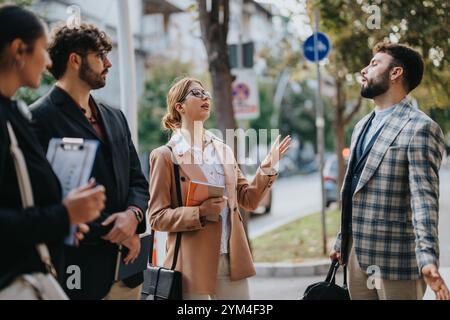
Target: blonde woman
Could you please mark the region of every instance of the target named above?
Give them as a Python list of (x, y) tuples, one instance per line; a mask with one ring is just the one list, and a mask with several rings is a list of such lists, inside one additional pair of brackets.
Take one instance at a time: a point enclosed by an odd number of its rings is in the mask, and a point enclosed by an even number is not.
[[(170, 267), (173, 260), (176, 236), (177, 232), (182, 232), (181, 243), (176, 268), (183, 273), (183, 299), (249, 299), (248, 278), (256, 274), (244, 229), (239, 206), (253, 211), (271, 187), (277, 176), (274, 166), (287, 151), (291, 140), (289, 136), (282, 141), (278, 138), (252, 181), (248, 182), (241, 172), (231, 149), (213, 134), (203, 128), (204, 122), (209, 118), (211, 109), (211, 97), (198, 79), (184, 78), (175, 83), (170, 89), (167, 96), (167, 112), (162, 121), (163, 128), (173, 131), (172, 137), (167, 145), (154, 149), (150, 156), (150, 194), (149, 209), (151, 226), (154, 230), (168, 232), (166, 267)], [(224, 186), (226, 197), (208, 199), (198, 206), (186, 207), (178, 207), (173, 161), (179, 163), (182, 203), (186, 203), (187, 190), (191, 180), (198, 180)]]

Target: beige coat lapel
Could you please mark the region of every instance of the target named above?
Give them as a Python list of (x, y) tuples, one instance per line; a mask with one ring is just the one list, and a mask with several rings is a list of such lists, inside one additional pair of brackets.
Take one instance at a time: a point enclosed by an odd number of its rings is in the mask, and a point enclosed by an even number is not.
[(172, 140), (167, 144), (172, 147), (173, 153), (175, 159), (179, 165), (181, 170), (185, 173), (190, 180), (196, 180), (200, 181), (207, 182), (207, 178), (204, 175), (199, 165), (194, 163), (194, 158), (190, 150), (183, 153), (176, 151), (176, 143)]

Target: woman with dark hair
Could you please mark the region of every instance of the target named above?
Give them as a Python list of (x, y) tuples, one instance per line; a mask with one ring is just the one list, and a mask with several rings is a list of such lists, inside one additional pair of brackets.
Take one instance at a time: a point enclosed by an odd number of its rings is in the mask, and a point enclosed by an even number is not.
[[(96, 219), (104, 207), (105, 196), (103, 186), (95, 186), (95, 181), (91, 181), (87, 186), (74, 190), (62, 201), (61, 187), (46, 158), (37, 138), (30, 128), (28, 110), (12, 99), (18, 89), (24, 87), (38, 88), (44, 70), (51, 64), (47, 51), (47, 27), (31, 12), (13, 5), (0, 6), (0, 251), (2, 255), (0, 266), (0, 299), (37, 299), (43, 297), (28, 295), (30, 287), (36, 288), (30, 279), (36, 279), (35, 275), (48, 274), (48, 266), (43, 263), (41, 248), (45, 244), (58, 275), (61, 276), (63, 239), (69, 232), (70, 224), (79, 225), (79, 231), (76, 236), (80, 241), (87, 230), (83, 223)], [(21, 169), (30, 177), (25, 182), (31, 189), (35, 205), (24, 209), (24, 183), (19, 178), (17, 150), (23, 155), (24, 165)]]

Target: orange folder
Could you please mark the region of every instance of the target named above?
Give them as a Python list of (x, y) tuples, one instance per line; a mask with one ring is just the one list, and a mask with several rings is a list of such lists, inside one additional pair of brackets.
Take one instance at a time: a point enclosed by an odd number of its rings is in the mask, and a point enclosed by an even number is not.
[[(212, 184), (196, 180), (191, 180), (188, 187), (188, 191), (186, 201), (186, 206), (197, 206), (201, 205), (201, 203), (210, 198), (220, 197), (224, 196), (225, 191), (225, 187)], [(216, 221), (218, 220), (218, 215), (212, 215), (207, 217), (207, 220)]]
[(221, 197), (224, 195), (225, 187), (212, 184), (196, 180), (191, 180), (189, 184), (187, 198), (186, 202), (186, 206), (198, 206), (207, 199), (217, 197)]

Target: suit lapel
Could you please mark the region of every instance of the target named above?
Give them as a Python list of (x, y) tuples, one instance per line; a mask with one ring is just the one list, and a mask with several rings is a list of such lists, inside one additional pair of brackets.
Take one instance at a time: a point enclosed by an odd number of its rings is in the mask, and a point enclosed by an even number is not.
[(344, 182), (341, 191), (342, 192), (345, 188), (348, 182), (349, 184), (351, 180), (351, 175), (349, 174), (351, 169), (352, 168), (356, 166), (356, 162), (357, 160), (356, 156), (357, 152), (356, 147), (362, 133), (367, 123), (371, 119), (373, 112), (371, 112), (362, 119), (358, 123), (355, 127), (352, 137), (350, 148), (351, 151), (346, 171)]
[(355, 190), (355, 194), (369, 181), (379, 166), (387, 150), (397, 136), (407, 123), (409, 121), (410, 107), (409, 103), (400, 103), (385, 124), (380, 134), (374, 144), (368, 156), (367, 161), (362, 172), (357, 186)]
[(101, 123), (104, 129), (104, 132), (106, 136), (104, 137), (111, 147), (112, 149), (113, 145), (113, 137), (110, 125), (110, 121), (108, 121), (108, 116), (104, 108), (101, 104), (97, 104), (93, 101), (94, 104), (96, 104), (99, 114)]

